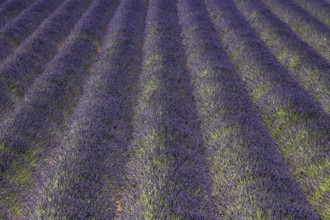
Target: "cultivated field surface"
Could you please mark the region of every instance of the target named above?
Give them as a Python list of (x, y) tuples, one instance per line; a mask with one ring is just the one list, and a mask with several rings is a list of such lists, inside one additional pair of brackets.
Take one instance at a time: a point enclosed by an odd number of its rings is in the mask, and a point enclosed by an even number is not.
[(84, 219), (103, 220), (283, 220), (330, 220), (330, 0), (0, 0), (0, 220), (80, 220)]

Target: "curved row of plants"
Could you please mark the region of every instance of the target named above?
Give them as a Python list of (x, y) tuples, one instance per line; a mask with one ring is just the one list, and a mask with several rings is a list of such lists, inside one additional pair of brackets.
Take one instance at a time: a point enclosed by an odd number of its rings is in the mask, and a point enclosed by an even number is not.
[(290, 27), (293, 32), (317, 51), (321, 55), (329, 61), (330, 61), (330, 31), (329, 27), (321, 22), (304, 10), (299, 7), (292, 1), (280, 0), (276, 1), (272, 0), (262, 0), (272, 13), (273, 13)]
[[(216, 32), (205, 7), (200, 1), (194, 0), (185, 1), (181, 0), (179, 5), (180, 11), (180, 18), (183, 28), (183, 34), (188, 56), (188, 66), (192, 74), (192, 81), (198, 106), (208, 158), (212, 181), (212, 197), (216, 204), (216, 214), (215, 219), (243, 219), (248, 217), (252, 219), (276, 219), (312, 217), (315, 215), (292, 178), (278, 149), (267, 129), (263, 124), (256, 108), (247, 94), (239, 75), (235, 71), (224, 49), (219, 43)], [(210, 2), (209, 7), (215, 9), (214, 17), (219, 15), (217, 9), (221, 10), (223, 24), (228, 21), (227, 16), (230, 12), (225, 16), (223, 9), (231, 5), (223, 2), (218, 4)], [(231, 35), (232, 43), (237, 44), (235, 36)], [(232, 22), (227, 24), (236, 26)]]
[(277, 59), (290, 75), (293, 78), (299, 82), (300, 86), (312, 95), (314, 99), (320, 103), (325, 112), (330, 113), (330, 63), (295, 35), (287, 25), (275, 17), (261, 1), (244, 1), (236, 0), (235, 3), (238, 8), (258, 34), (271, 52), (275, 55)]
[(253, 101), (259, 110), (264, 122), (270, 131), (287, 163), (292, 175), (301, 186), (308, 200), (323, 217), (329, 216), (329, 197), (327, 196), (329, 177), (329, 162), (330, 158), (329, 149), (330, 121), (329, 117), (315, 101), (289, 75), (280, 65), (276, 59), (268, 50), (258, 37), (250, 25), (239, 12), (231, 1), (225, 1), (217, 2), (213, 0), (208, 0), (208, 8), (219, 33), (219, 38), (227, 51), (233, 64), (243, 81)]
[(14, 1), (8, 1), (3, 3), (5, 4), (0, 5), (0, 29), (6, 24), (12, 20), (17, 16), (23, 11), (31, 5), (35, 0), (18, 0)]
[(23, 206), (31, 196), (29, 192), (35, 185), (33, 181), (36, 174), (39, 173), (39, 164), (49, 151), (58, 146), (56, 139), (59, 135), (65, 135), (61, 132), (66, 121), (73, 110), (77, 101), (77, 97), (81, 95), (84, 82), (89, 73), (89, 69), (96, 59), (98, 52), (98, 47), (102, 42), (104, 36), (107, 30), (106, 26), (112, 16), (117, 4), (108, 0), (97, 0), (92, 4), (90, 8), (82, 17), (70, 34), (69, 39), (63, 46), (61, 50), (47, 66), (40, 76), (35, 80), (20, 102), (15, 104), (10, 114), (6, 118), (0, 126), (0, 144), (1, 148), (0, 157), (6, 159), (0, 161), (1, 175), (1, 191), (0, 202), (6, 206), (5, 211), (3, 215), (8, 215), (13, 219), (22, 218), (25, 214), (25, 210)]
[[(57, 10), (40, 25), (38, 29), (25, 40), (0, 66), (0, 86), (1, 90), (0, 105), (0, 117), (7, 112), (10, 111), (13, 106), (21, 100), (34, 81), (44, 70), (48, 64), (60, 50), (62, 45), (69, 41), (70, 39), (69, 35), (75, 25), (90, 5), (88, 0), (68, 0), (61, 5)], [(77, 36), (70, 34), (71, 38)]]
[(15, 20), (11, 22), (7, 25), (0, 29), (0, 64), (11, 53), (38, 27), (42, 22), (45, 19), (49, 16), (55, 11), (57, 7), (59, 7), (64, 0), (54, 0), (50, 1), (46, 0), (38, 0), (32, 4), (28, 9), (18, 15)]
[(0, 1), (0, 69), (0, 219), (290, 219), (327, 219), (330, 215), (330, 144), (329, 31), (328, 16), (325, 12), (329, 4), (322, 0), (309, 1), (305, 0), (204, 0), (93, 0), (30, 0)]

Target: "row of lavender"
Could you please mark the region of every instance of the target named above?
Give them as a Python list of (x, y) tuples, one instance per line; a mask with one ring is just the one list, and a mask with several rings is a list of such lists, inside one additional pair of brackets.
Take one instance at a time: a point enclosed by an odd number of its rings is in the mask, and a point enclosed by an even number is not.
[(127, 164), (126, 181), (121, 202), (124, 209), (117, 219), (213, 219), (213, 203), (210, 197), (210, 183), (207, 168), (204, 146), (199, 128), (197, 114), (188, 72), (185, 65), (183, 45), (181, 43), (176, 1), (155, 0), (149, 2), (143, 48), (143, 65), (138, 81), (138, 94), (133, 116), (133, 136), (128, 154), (130, 159)]
[[(242, 219), (246, 218), (267, 219), (325, 219), (330, 216), (329, 185), (330, 148), (329, 91), (329, 32), (326, 13), (317, 13), (320, 4), (311, 4), (304, 0), (284, 1), (252, 1), (180, 0), (176, 1), (154, 0), (123, 1), (97, 0), (66, 0), (61, 4), (39, 0), (24, 10), (24, 1), (17, 5), (17, 11), (22, 11), (15, 19), (6, 21), (6, 25), (0, 31), (0, 42), (8, 49), (0, 67), (0, 119), (0, 169), (0, 217), (6, 219), (91, 219)], [(39, 19), (23, 33), (18, 31), (13, 39), (9, 38), (32, 14)], [(50, 8), (49, 12), (35, 12), (40, 7)], [(287, 6), (286, 15), (274, 15)], [(0, 6), (10, 8), (10, 0)], [(311, 32), (307, 35), (303, 33), (306, 28)]]
[[(264, 123), (271, 132), (273, 137), (285, 160), (292, 175), (300, 185), (307, 199), (323, 217), (329, 216), (329, 209), (330, 199), (328, 195), (330, 171), (329, 169), (330, 149), (330, 122), (329, 115), (324, 111), (319, 103), (315, 102), (309, 94), (299, 86), (297, 82), (283, 68), (274, 56), (260, 39), (243, 15), (237, 9), (235, 5), (231, 0), (218, 2), (214, 0), (208, 0), (209, 10), (219, 34), (219, 39), (224, 46), (237, 72), (243, 81), (244, 85), (253, 101), (258, 109)], [(237, 4), (244, 1), (233, 1)], [(271, 4), (277, 4), (274, 0)], [(283, 1), (278, 1), (279, 5)]]
[(125, 165), (127, 147), (132, 129), (130, 124), (132, 112), (132, 106), (134, 91), (140, 63), (140, 50), (143, 38), (143, 29), (145, 22), (146, 1), (134, 1), (126, 0), (121, 3), (110, 24), (99, 61), (91, 69), (92, 74), (85, 84), (83, 95), (80, 99), (67, 125), (67, 135), (59, 144), (48, 157), (42, 169), (35, 197), (28, 202), (30, 215), (38, 218), (72, 219), (76, 218), (81, 219), (95, 218), (100, 219), (114, 219), (117, 210), (122, 210), (119, 202), (120, 188), (123, 184), (123, 169)]
[(4, 61), (0, 67), (0, 72), (1, 76), (0, 81), (1, 94), (0, 101), (0, 117), (11, 110), (15, 103), (18, 103), (30, 87), (34, 81), (44, 70), (47, 65), (59, 51), (63, 43), (69, 40), (67, 38), (70, 32), (82, 14), (88, 7), (91, 1), (85, 0), (67, 0), (48, 18), (39, 26), (37, 30), (26, 39), (13, 53), (8, 55), (8, 58)]
[(0, 28), (1, 28), (6, 24), (7, 24), (23, 11), (24, 11), (24, 9), (28, 8), (28, 6), (32, 4), (35, 0), (19, 0), (15, 1), (8, 1), (6, 2), (2, 5), (0, 5)]
[[(284, 219), (315, 218), (315, 215), (288, 171), (286, 164), (278, 150), (276, 144), (263, 124), (256, 107), (250, 100), (241, 75), (234, 68), (236, 62), (231, 63), (226, 53), (227, 46), (242, 49), (242, 42), (235, 39), (237, 35), (229, 33), (229, 28), (245, 27), (244, 23), (240, 24), (241, 20), (229, 20), (233, 18), (237, 19), (240, 17), (233, 11), (228, 11), (231, 2), (219, 1), (208, 1), (208, 9), (214, 9), (210, 13), (214, 19), (221, 19), (221, 23), (216, 20), (213, 25), (203, 4), (196, 0), (182, 1), (182, 11), (180, 15), (182, 19), (183, 33), (183, 38), (187, 47), (188, 63), (191, 72), (197, 100), (199, 104), (199, 108), (205, 142), (209, 156), (208, 160), (212, 179), (212, 193), (216, 206), (216, 218), (223, 217), (227, 219)], [(228, 37), (230, 44), (223, 44), (224, 48), (218, 43), (217, 30), (220, 36)], [(244, 50), (243, 55), (252, 60), (256, 59)], [(220, 32), (220, 24), (222, 29), (228, 28), (226, 32)], [(250, 70), (246, 73), (254, 74)]]
[[(66, 39), (61, 49), (51, 61), (44, 69), (27, 90), (22, 98), (12, 108), (1, 125), (1, 158), (6, 158), (0, 162), (1, 172), (1, 194), (0, 201), (4, 209), (2, 215), (9, 216), (14, 219), (18, 216), (24, 214), (24, 209), (23, 205), (30, 196), (29, 191), (34, 184), (34, 178), (37, 173), (43, 158), (45, 158), (49, 151), (57, 146), (56, 138), (60, 135), (64, 135), (61, 131), (68, 117), (72, 112), (78, 97), (82, 94), (83, 85), (90, 72), (90, 68), (95, 61), (107, 29), (107, 25), (118, 3), (106, 0), (98, 0), (93, 2), (72, 30), (70, 34)], [(76, 2), (72, 5), (80, 13), (81, 5), (87, 5), (82, 8), (88, 7), (87, 2)], [(34, 72), (27, 72), (27, 77)]]
[(246, 18), (249, 22), (251, 26), (255, 29), (259, 36), (268, 47), (268, 48), (286, 70), (288, 74), (298, 82), (302, 88), (309, 92), (313, 97), (316, 100), (321, 104), (323, 109), (328, 113), (330, 113), (330, 63), (306, 43), (299, 39), (284, 22), (276, 18), (262, 2), (250, 1), (236, 1), (236, 5), (240, 11)]
[(45, 0), (38, 0), (26, 10), (19, 14), (15, 20), (9, 23), (3, 27), (0, 31), (0, 63), (22, 43), (40, 24), (45, 19), (64, 1), (62, 0), (55, 0), (51, 1)]

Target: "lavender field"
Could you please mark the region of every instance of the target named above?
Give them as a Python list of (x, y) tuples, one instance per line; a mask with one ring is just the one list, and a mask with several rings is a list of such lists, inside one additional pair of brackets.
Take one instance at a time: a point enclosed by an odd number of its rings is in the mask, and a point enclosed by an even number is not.
[(43, 219), (150, 220), (204, 219), (209, 220), (280, 220), (285, 219), (330, 220), (330, 0), (0, 0), (0, 219), (21, 220)]

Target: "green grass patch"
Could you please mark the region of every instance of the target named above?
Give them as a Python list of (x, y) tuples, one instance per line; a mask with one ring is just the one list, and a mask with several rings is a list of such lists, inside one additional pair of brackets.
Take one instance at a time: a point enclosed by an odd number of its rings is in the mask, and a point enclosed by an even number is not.
[(308, 178), (313, 179), (317, 177), (322, 175), (324, 169), (330, 169), (330, 161), (328, 158), (323, 164), (317, 163), (310, 164), (308, 168), (307, 166), (306, 173), (307, 177), (310, 177)]
[(286, 156), (293, 155), (300, 157), (304, 157), (307, 153), (308, 156), (310, 154), (310, 150), (308, 147), (310, 143), (311, 137), (310, 133), (306, 130), (300, 130), (300, 131), (291, 137), (291, 138), (285, 145), (283, 152)]
[(289, 49), (285, 48), (283, 48), (280, 52), (277, 57), (278, 60), (283, 63), (287, 58), (290, 54), (289, 51)]
[(26, 184), (30, 181), (32, 180), (32, 176), (33, 176), (32, 172), (26, 168), (26, 167), (15, 161), (14, 161), (10, 169), (12, 171), (11, 173), (7, 173), (6, 176), (9, 180), (11, 184), (13, 184), (21, 186)]
[[(303, 81), (306, 86), (309, 87), (314, 83), (314, 79), (312, 78), (315, 78), (309, 75), (306, 75), (306, 77), (303, 77)], [(330, 94), (330, 90), (328, 90), (324, 92), (328, 93), (326, 94)]]
[(258, 84), (257, 86), (253, 88), (251, 95), (255, 100), (258, 100), (266, 91), (271, 86), (271, 82), (269, 81), (265, 82), (263, 82)]
[(161, 83), (159, 79), (150, 79), (144, 84), (144, 88), (143, 93), (145, 94), (149, 94), (156, 90), (160, 87)]
[(210, 140), (213, 141), (217, 140), (221, 138), (225, 138), (225, 137), (230, 135), (234, 133), (239, 131), (240, 129), (240, 128), (229, 126), (221, 126), (220, 128), (216, 129), (216, 130), (211, 132), (210, 136)]
[(2, 191), (0, 199), (0, 202), (4, 204), (8, 207), (8, 211), (9, 213), (10, 219), (20, 219), (23, 213), (23, 209), (21, 204), (20, 203), (20, 202), (15, 194), (7, 191), (5, 191), (0, 188), (1, 192)]
[(294, 26), (298, 26), (296, 28), (300, 30), (300, 32), (304, 34), (305, 35), (306, 35), (313, 31), (312, 26), (310, 25), (303, 25), (300, 23), (299, 23)]
[(272, 136), (276, 139), (278, 139), (281, 133), (291, 124), (295, 122), (298, 122), (301, 118), (301, 116), (286, 109), (283, 108), (276, 111), (271, 118), (267, 119), (265, 122), (272, 132)]
[(152, 204), (149, 200), (149, 196), (151, 196), (146, 193), (148, 192), (143, 192), (141, 195), (140, 200), (141, 204), (145, 207), (143, 213), (144, 211), (144, 216), (146, 220), (152, 220), (154, 216), (153, 215), (154, 208)]
[(146, 68), (155, 67), (153, 66), (158, 66), (158, 64), (163, 63), (165, 59), (165, 57), (163, 55), (159, 54), (154, 54), (144, 61), (143, 65), (144, 69)]
[(320, 183), (315, 187), (315, 189), (310, 198), (312, 204), (316, 206), (318, 206), (323, 202), (324, 202), (326, 207), (322, 210), (321, 211), (321, 215), (325, 217), (329, 217), (330, 212), (330, 198), (326, 196), (326, 192), (328, 195), (330, 192), (330, 176), (325, 177), (327, 178), (322, 179)]
[(6, 145), (2, 143), (1, 145), (0, 143), (0, 151), (4, 153), (9, 153), (13, 151)]
[(39, 153), (39, 148), (35, 147), (37, 148), (34, 148), (30, 150), (23, 155), (23, 157), (26, 163), (30, 165), (31, 167), (36, 168), (38, 167), (38, 157), (35, 155)]
[(152, 160), (153, 165), (154, 164), (161, 169), (166, 169), (166, 164), (163, 160), (159, 158), (156, 158)]
[(297, 67), (297, 65), (298, 67), (300, 63), (299, 58), (300, 57), (294, 56), (289, 59), (289, 64), (288, 62), (289, 69), (293, 69)]
[(201, 86), (199, 89), (199, 91), (202, 95), (207, 97), (211, 96), (215, 94), (218, 88), (217, 88), (213, 86)]
[(235, 49), (230, 51), (229, 57), (232, 59), (234, 59), (239, 55), (242, 53), (242, 49), (244, 48), (241, 47), (239, 47)]
[(16, 87), (14, 87), (10, 89), (10, 94), (21, 98), (22, 96), (23, 98), (24, 92), (22, 90)]

